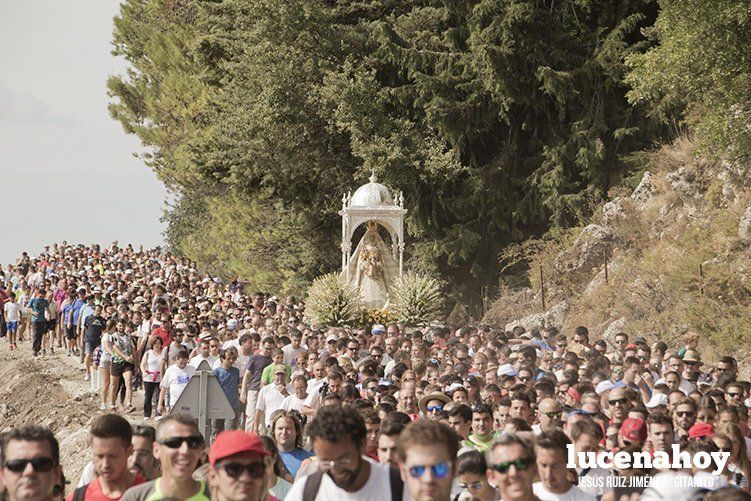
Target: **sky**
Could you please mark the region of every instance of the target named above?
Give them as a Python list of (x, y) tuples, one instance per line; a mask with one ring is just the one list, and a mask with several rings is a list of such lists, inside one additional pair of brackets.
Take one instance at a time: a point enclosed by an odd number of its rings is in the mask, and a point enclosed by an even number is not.
[(154, 173), (132, 154), (143, 150), (137, 137), (127, 134), (109, 115), (107, 108), (106, 80), (111, 75), (124, 73), (126, 62), (111, 55), (113, 18), (118, 12), (119, 0), (69, 0), (64, 2), (44, 0), (4, 1), (0, 2), (0, 200), (4, 209), (0, 215), (0, 263), (9, 264), (25, 250), (34, 255), (42, 250), (44, 244), (66, 240), (70, 243), (101, 243), (107, 246), (112, 240), (149, 247), (163, 243), (161, 217), (167, 192)]

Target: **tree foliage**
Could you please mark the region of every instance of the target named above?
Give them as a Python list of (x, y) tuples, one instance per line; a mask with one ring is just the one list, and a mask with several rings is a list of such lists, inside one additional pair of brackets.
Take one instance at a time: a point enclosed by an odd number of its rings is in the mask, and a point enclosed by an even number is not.
[(654, 115), (667, 122), (681, 116), (685, 109), (686, 121), (702, 143), (706, 152), (712, 151), (747, 158), (751, 155), (751, 31), (751, 6), (744, 0), (661, 0), (659, 16), (653, 29), (646, 31), (656, 44), (649, 52), (629, 56), (627, 62), (631, 69), (626, 80), (634, 87), (628, 97), (635, 103), (648, 103)]
[[(372, 168), (385, 185), (403, 190), (407, 201), (410, 266), (436, 274), (452, 285), (449, 299), (477, 304), (482, 291), (493, 291), (499, 280), (498, 254), (508, 243), (576, 222), (580, 202), (602, 196), (629, 171), (629, 155), (652, 143), (661, 131), (642, 109), (627, 102), (624, 59), (648, 48), (639, 29), (653, 25), (656, 3), (646, 0), (524, 0), (323, 2), (307, 0), (125, 0), (115, 26), (115, 51), (132, 63), (129, 73), (109, 80), (113, 116), (148, 147), (146, 159), (164, 181), (202, 210), (169, 215), (176, 248), (201, 262), (231, 263), (274, 288), (292, 288), (337, 267), (340, 193), (363, 183)], [(278, 228), (301, 228), (293, 240)], [(255, 263), (268, 263), (260, 272)]]

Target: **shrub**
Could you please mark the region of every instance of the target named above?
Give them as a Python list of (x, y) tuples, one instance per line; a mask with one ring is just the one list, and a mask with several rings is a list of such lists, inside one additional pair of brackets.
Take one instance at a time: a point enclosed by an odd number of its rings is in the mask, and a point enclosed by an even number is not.
[(441, 293), (441, 287), (438, 281), (425, 275), (412, 272), (407, 272), (395, 282), (389, 301), (389, 309), (395, 314), (399, 321), (408, 326), (424, 326), (438, 317), (443, 305), (443, 297)]
[(340, 273), (329, 273), (314, 280), (307, 292), (307, 297), (305, 313), (305, 320), (314, 323), (319, 327), (327, 327), (350, 326), (357, 323), (363, 309), (361, 298), (358, 290), (354, 284), (345, 282)]

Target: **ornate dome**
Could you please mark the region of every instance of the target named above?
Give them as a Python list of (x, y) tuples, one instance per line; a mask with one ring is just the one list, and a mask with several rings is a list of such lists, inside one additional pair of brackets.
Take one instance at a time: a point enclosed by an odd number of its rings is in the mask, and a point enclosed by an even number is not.
[(354, 193), (351, 198), (350, 206), (367, 207), (372, 207), (388, 205), (394, 205), (393, 199), (388, 189), (383, 185), (378, 183), (374, 173), (369, 179), (370, 182), (359, 187)]

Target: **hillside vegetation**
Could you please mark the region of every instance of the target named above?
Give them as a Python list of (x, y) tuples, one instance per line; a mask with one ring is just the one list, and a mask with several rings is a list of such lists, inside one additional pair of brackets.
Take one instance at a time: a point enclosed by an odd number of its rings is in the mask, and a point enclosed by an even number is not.
[[(674, 321), (729, 337), (745, 303), (732, 228), (740, 202), (724, 200), (716, 176), (748, 161), (751, 153), (751, 10), (748, 0), (485, 0), (330, 2), (308, 0), (125, 0), (115, 21), (114, 53), (128, 60), (129, 70), (108, 80), (112, 116), (143, 142), (142, 159), (177, 196), (177, 202), (165, 215), (170, 249), (194, 259), (208, 271), (250, 279), (253, 288), (302, 293), (314, 278), (338, 269), (340, 195), (364, 183), (372, 169), (389, 189), (403, 189), (408, 210), (407, 268), (434, 276), (446, 285), (447, 310), (477, 319), (492, 299), (537, 278), (523, 274), (541, 240), (563, 249), (577, 234), (567, 230), (589, 220), (615, 190), (636, 186), (645, 170), (652, 171), (656, 198), (637, 210), (628, 196), (622, 202), (625, 220), (589, 229), (580, 242), (605, 238), (614, 249), (611, 284), (642, 269), (666, 274), (656, 278), (646, 274), (627, 298), (598, 290), (604, 311), (571, 307), (579, 318), (603, 321), (632, 306), (639, 319), (658, 309), (656, 329), (681, 329)], [(550, 304), (588, 278), (594, 258), (611, 252), (593, 243), (583, 262), (541, 263), (554, 276)], [(693, 195), (669, 189), (669, 175), (683, 165)], [(698, 264), (707, 262), (704, 284), (697, 283)], [(659, 153), (646, 153), (663, 144), (673, 145)]]
[[(707, 160), (697, 155), (695, 145), (686, 138), (651, 153), (646, 161), (648, 170), (632, 193), (622, 189), (583, 226), (571, 229), (545, 240), (528, 242), (506, 257), (510, 260), (523, 259), (532, 264), (526, 277), (531, 287), (507, 289), (493, 305), (483, 320), (500, 325), (522, 324), (528, 327), (552, 324), (569, 331), (579, 325), (589, 326), (595, 335), (609, 337), (620, 331), (675, 340), (690, 331), (701, 334), (709, 354), (734, 352), (744, 343), (751, 340), (751, 171), (746, 163)], [(544, 279), (547, 309), (541, 309), (540, 268)]]

